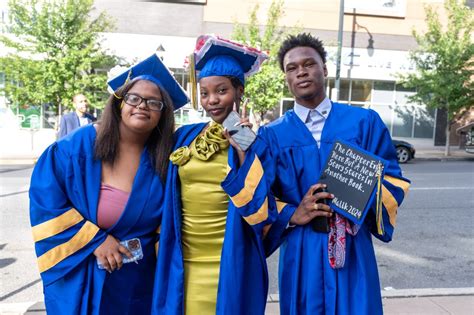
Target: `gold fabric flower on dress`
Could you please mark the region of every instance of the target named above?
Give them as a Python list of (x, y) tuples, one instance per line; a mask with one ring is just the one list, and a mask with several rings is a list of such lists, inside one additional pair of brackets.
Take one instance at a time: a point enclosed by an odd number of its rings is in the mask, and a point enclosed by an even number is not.
[(229, 141), (224, 137), (223, 132), (224, 128), (220, 124), (214, 123), (202, 134), (196, 137), (196, 139), (191, 143), (190, 147), (184, 146), (177, 149), (170, 156), (170, 161), (175, 165), (181, 166), (187, 163), (191, 157), (195, 157), (201, 160), (206, 161), (214, 154), (220, 150), (226, 149), (229, 145)]
[(191, 145), (191, 152), (193, 156), (201, 160), (207, 160), (216, 152), (220, 149), (218, 144), (217, 143), (209, 142), (205, 137), (205, 135), (201, 135), (196, 138), (195, 142)]
[(218, 144), (220, 149), (225, 149), (229, 146), (229, 142), (223, 135), (223, 133), (224, 129), (222, 125), (215, 123), (210, 126), (206, 131), (204, 135), (205, 139), (209, 142)]
[(170, 161), (174, 164), (180, 166), (184, 165), (185, 164), (190, 160), (191, 156), (191, 151), (186, 145), (175, 150), (170, 156)]

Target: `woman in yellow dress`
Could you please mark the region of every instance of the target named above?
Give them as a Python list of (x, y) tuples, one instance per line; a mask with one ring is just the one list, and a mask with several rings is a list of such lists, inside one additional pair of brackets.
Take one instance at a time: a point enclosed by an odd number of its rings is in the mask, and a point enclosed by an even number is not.
[(154, 294), (153, 314), (264, 314), (268, 290), (268, 278), (266, 262), (262, 243), (265, 227), (272, 223), (276, 216), (276, 208), (273, 201), (269, 201), (266, 196), (267, 186), (262, 165), (255, 155), (247, 156), (221, 125), (229, 113), (239, 108), (244, 91), (245, 77), (255, 73), (267, 56), (258, 50), (212, 36), (200, 36), (194, 55), (196, 68), (199, 72), (198, 76), (201, 105), (211, 118), (211, 122), (183, 126), (175, 133), (175, 150), (170, 157), (171, 163), (167, 177), (166, 208), (164, 212)]

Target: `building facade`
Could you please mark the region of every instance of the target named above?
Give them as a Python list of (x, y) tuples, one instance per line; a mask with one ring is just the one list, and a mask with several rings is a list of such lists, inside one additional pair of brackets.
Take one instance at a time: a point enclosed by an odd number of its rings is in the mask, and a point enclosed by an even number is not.
[[(437, 124), (436, 112), (421, 105), (410, 103), (406, 97), (415, 92), (396, 85), (397, 75), (415, 71), (408, 58), (410, 50), (417, 46), (411, 34), (413, 29), (421, 31), (425, 28), (424, 5), (432, 5), (443, 15), (443, 0), (345, 0), (339, 102), (374, 109), (379, 113), (394, 137), (434, 139)], [(95, 0), (93, 15), (103, 11), (114, 19), (116, 27), (113, 33), (103, 33), (103, 46), (111, 52), (121, 57), (128, 63), (134, 63), (156, 51), (185, 88), (188, 84), (188, 76), (184, 69), (185, 58), (193, 51), (195, 40), (201, 34), (211, 33), (230, 38), (236, 22), (243, 24), (248, 23), (249, 13), (258, 4), (257, 18), (263, 24), (272, 0), (149, 0)], [(335, 88), (337, 42), (339, 27), (340, 2), (323, 0), (286, 0), (280, 24), (287, 27), (298, 27), (320, 38), (324, 43), (329, 53), (327, 91), (331, 100), (337, 100)], [(178, 123), (185, 123), (197, 116), (188, 107), (177, 113)], [(282, 113), (292, 106), (292, 100), (282, 99), (278, 113)]]

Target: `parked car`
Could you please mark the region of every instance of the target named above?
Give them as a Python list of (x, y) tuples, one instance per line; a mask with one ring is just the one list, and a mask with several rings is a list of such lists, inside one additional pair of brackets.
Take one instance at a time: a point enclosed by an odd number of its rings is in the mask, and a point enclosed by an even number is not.
[(467, 126), (466, 135), (465, 151), (468, 153), (473, 153), (474, 155), (474, 123), (472, 123)]
[(405, 163), (412, 159), (414, 159), (415, 155), (415, 149), (413, 145), (405, 141), (392, 139), (392, 142), (396, 149), (398, 161), (400, 163)]
[(474, 153), (474, 125), (473, 125), (466, 134), (466, 146), (463, 148), (465, 149), (467, 153)]

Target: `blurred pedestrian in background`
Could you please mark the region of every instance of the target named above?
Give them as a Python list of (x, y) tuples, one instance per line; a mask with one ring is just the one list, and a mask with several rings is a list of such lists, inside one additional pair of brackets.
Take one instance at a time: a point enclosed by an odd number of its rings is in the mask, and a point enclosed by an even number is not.
[(84, 126), (96, 121), (95, 117), (87, 112), (88, 110), (88, 101), (86, 97), (82, 94), (75, 94), (72, 100), (74, 107), (74, 111), (64, 115), (61, 117), (58, 134), (58, 140), (64, 137), (68, 134), (80, 127)]

